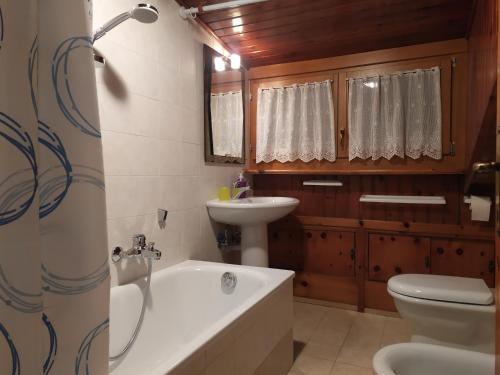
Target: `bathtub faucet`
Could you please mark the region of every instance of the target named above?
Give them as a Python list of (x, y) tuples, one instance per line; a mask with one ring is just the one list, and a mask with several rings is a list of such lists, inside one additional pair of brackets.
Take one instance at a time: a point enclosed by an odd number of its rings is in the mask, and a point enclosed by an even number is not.
[(146, 243), (146, 236), (143, 234), (138, 234), (133, 236), (133, 241), (132, 248), (124, 251), (122, 247), (117, 247), (113, 250), (112, 255), (112, 262), (119, 262), (122, 258), (131, 257), (135, 257), (139, 256), (145, 258), (152, 258), (158, 261), (161, 257), (161, 251), (154, 247), (155, 243), (153, 242)]

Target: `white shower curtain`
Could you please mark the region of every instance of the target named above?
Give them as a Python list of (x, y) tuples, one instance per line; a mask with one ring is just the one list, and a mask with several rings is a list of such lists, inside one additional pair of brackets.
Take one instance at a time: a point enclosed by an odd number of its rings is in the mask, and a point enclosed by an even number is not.
[(275, 160), (283, 163), (292, 162), (298, 159), (308, 162), (314, 159), (319, 160), (325, 159), (332, 162), (336, 159), (335, 140), (334, 114), (331, 81), (309, 83), (278, 88), (258, 89), (257, 108), (257, 129), (256, 162), (269, 162)]
[(108, 373), (108, 344), (109, 272), (107, 260), (105, 206), (101, 145), (91, 42), (91, 0), (0, 0), (0, 375), (39, 374), (84, 374), (101, 375)]
[(242, 157), (243, 139), (243, 104), (242, 91), (212, 94), (210, 103), (211, 107), (211, 118), (214, 155), (237, 157)]

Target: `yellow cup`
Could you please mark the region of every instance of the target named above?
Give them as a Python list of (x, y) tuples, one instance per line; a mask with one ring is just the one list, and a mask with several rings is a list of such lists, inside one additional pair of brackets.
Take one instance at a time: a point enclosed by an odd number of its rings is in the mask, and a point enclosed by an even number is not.
[(221, 201), (225, 201), (230, 200), (230, 193), (228, 188), (226, 187), (219, 187), (218, 190), (218, 199)]

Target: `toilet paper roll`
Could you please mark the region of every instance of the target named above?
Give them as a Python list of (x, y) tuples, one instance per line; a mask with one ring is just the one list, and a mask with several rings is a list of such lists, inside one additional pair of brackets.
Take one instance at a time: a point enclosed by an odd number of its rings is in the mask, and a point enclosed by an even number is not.
[(481, 197), (472, 195), (470, 199), (471, 221), (489, 221), (490, 215), (491, 203), (491, 199), (488, 197)]

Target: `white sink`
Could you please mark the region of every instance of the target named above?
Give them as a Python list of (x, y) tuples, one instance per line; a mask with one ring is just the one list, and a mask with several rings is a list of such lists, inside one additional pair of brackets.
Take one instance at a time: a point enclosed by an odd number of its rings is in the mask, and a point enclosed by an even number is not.
[(243, 199), (226, 201), (212, 200), (207, 202), (209, 214), (215, 221), (226, 224), (237, 225), (241, 225), (241, 232), (242, 264), (245, 265), (268, 267), (267, 223), (277, 220), (285, 216), (294, 210), (299, 205), (299, 200), (295, 198), (283, 197), (252, 197)]

